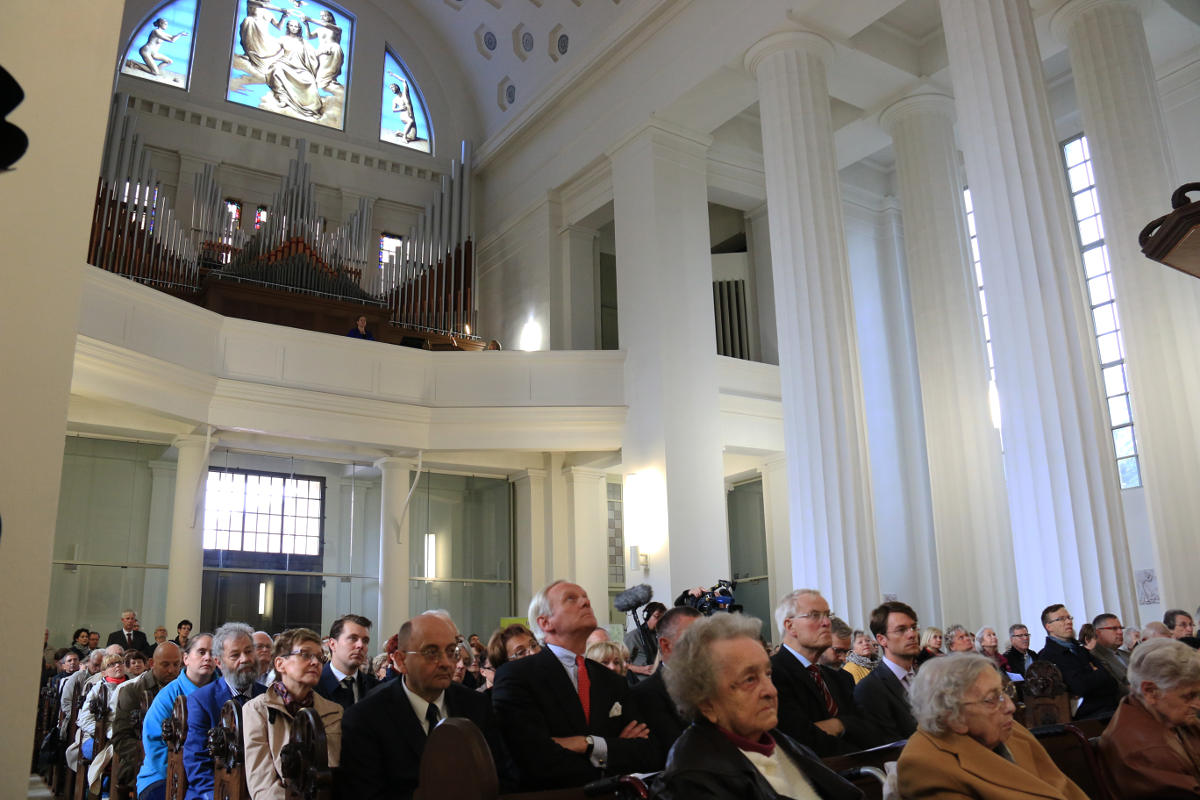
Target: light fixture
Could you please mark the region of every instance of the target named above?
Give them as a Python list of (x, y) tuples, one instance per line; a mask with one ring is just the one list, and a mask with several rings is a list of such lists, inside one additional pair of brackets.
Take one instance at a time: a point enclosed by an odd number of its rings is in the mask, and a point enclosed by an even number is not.
[(260, 616), (265, 614), (266, 604), (266, 582), (259, 582), (258, 603), (258, 613)]
[(531, 351), (540, 350), (542, 346), (542, 329), (540, 324), (535, 319), (530, 318), (524, 325), (521, 331), (519, 339), (519, 349), (527, 351)]
[(426, 578), (432, 578), (436, 577), (436, 534), (432, 533), (425, 534), (424, 549), (424, 561), (425, 565), (424, 574)]

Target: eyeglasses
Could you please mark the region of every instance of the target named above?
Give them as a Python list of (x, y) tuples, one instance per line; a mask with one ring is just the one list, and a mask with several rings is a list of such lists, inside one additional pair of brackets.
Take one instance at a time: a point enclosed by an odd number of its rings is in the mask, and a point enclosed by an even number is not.
[(1022, 638), (1027, 639), (1031, 637), (1031, 633), (1025, 632), (1027, 633), (1014, 633), (1010, 638), (1014, 639), (1018, 638)]
[(308, 663), (324, 663), (325, 659), (323, 652), (317, 652), (300, 650), (290, 651), (289, 656), (295, 656)]
[(834, 647), (832, 649), (835, 656), (840, 657), (845, 657), (852, 651), (848, 648), (842, 648)]
[(1017, 690), (1015, 684), (1010, 684), (997, 691), (992, 693), (978, 700), (970, 701), (965, 701), (962, 705), (979, 704), (987, 706), (990, 710), (994, 711), (998, 709), (1008, 700), (1015, 701), (1017, 694)]
[(890, 635), (902, 636), (911, 632), (914, 633), (919, 633), (920, 629), (919, 625), (914, 625), (910, 626), (901, 626), (887, 632)]
[(510, 659), (519, 659), (539, 653), (541, 648), (536, 643), (528, 647), (520, 647), (515, 650), (510, 657)]
[(1124, 626), (1118, 625), (1113, 625), (1111, 626), (1103, 626), (1094, 629), (1097, 630), (1113, 630), (1122, 631), (1125, 629)]
[(437, 662), (443, 657), (447, 660), (453, 662), (458, 659), (458, 654), (459, 646), (456, 644), (447, 647), (443, 650), (431, 645), (418, 651), (404, 651), (409, 655), (418, 655), (430, 662)]
[(1048, 623), (1056, 623), (1064, 621), (1073, 621), (1074, 617), (1070, 615), (1062, 616), (1048, 620)]
[(835, 615), (831, 610), (829, 611), (815, 611), (802, 614), (794, 614), (789, 618), (814, 619), (819, 622), (832, 619)]

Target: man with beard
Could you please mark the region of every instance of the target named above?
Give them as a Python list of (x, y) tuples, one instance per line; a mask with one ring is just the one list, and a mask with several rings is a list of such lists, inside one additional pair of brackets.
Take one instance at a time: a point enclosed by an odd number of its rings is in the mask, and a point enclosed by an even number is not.
[(162, 732), (162, 722), (172, 714), (175, 700), (180, 695), (187, 697), (212, 681), (216, 662), (212, 652), (213, 636), (207, 633), (201, 633), (188, 639), (183, 655), (183, 672), (158, 692), (147, 712), (141, 731), (144, 756), (137, 778), (137, 796), (142, 800), (163, 800), (165, 793), (165, 784), (167, 769), (167, 751)]
[(335, 620), (331, 626), (329, 636), (330, 660), (324, 667), (320, 681), (316, 688), (318, 694), (341, 705), (345, 710), (363, 698), (379, 682), (364, 666), (369, 662), (369, 649), (371, 620), (357, 614), (347, 614)]
[(879, 665), (856, 685), (854, 696), (860, 712), (869, 724), (876, 728), (879, 735), (877, 741), (890, 742), (906, 739), (917, 729), (917, 722), (911, 710), (908, 694), (915, 675), (914, 662), (920, 650), (919, 638), (920, 634), (916, 613), (909, 605), (896, 601), (889, 601), (873, 610), (869, 622), (869, 628), (884, 652)]
[(265, 687), (256, 683), (258, 668), (253, 641), (253, 629), (245, 623), (231, 622), (220, 626), (213, 635), (213, 652), (218, 656), (222, 677), (197, 690), (188, 697), (188, 730), (183, 750), (184, 766), (188, 781), (187, 800), (212, 800), (214, 783), (213, 760), (207, 750), (207, 736), (209, 729), (218, 726), (222, 705), (232, 698), (241, 705), (264, 691)]

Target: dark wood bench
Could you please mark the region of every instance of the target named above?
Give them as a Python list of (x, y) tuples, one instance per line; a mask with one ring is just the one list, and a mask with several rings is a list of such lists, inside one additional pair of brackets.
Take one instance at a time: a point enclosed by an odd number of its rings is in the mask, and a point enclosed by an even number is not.
[(241, 708), (234, 700), (228, 700), (222, 707), (218, 726), (208, 730), (208, 749), (213, 758), (214, 790), (213, 794), (214, 800), (249, 800), (249, 792), (245, 772)]
[(1095, 740), (1103, 730), (1108, 720), (1089, 719), (1072, 723), (1044, 726), (1031, 729), (1033, 734), (1047, 751), (1054, 763), (1093, 800), (1118, 800), (1112, 790), (1107, 772), (1104, 768)]
[(171, 715), (162, 722), (162, 733), (167, 752), (167, 765), (165, 795), (166, 800), (186, 800), (187, 781), (183, 760), (183, 748), (187, 733), (187, 698), (182, 693), (175, 697)]
[(281, 749), (280, 760), (286, 793), (288, 800), (331, 800), (333, 788), (332, 771), (328, 763), (328, 748), (324, 726), (319, 714), (313, 708), (303, 708), (292, 722), (289, 742)]

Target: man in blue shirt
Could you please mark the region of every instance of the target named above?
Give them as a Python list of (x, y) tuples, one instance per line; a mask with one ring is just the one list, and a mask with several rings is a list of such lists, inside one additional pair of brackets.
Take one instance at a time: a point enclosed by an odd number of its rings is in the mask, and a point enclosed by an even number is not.
[(162, 735), (162, 722), (172, 714), (175, 698), (180, 695), (189, 696), (199, 688), (211, 682), (215, 666), (215, 660), (212, 654), (212, 635), (205, 633), (191, 637), (185, 649), (183, 659), (184, 671), (174, 680), (159, 691), (146, 714), (142, 730), (142, 739), (145, 756), (137, 779), (138, 800), (160, 800), (164, 799), (167, 762), (167, 750)]
[(229, 622), (219, 627), (213, 634), (213, 652), (218, 656), (222, 677), (188, 695), (188, 730), (183, 749), (183, 759), (188, 781), (187, 800), (212, 800), (214, 789), (213, 760), (207, 749), (207, 735), (209, 730), (219, 724), (221, 709), (226, 701), (234, 699), (241, 705), (264, 691), (265, 687), (257, 683), (258, 665), (253, 640), (253, 629), (245, 623)]

